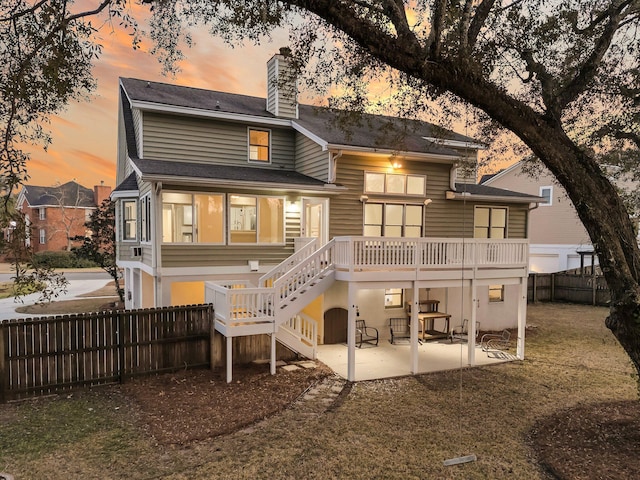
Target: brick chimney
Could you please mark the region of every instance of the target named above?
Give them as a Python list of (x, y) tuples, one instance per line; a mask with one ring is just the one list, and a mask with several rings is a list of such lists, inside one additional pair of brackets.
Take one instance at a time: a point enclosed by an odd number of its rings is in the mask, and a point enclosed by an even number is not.
[(109, 198), (112, 188), (109, 186), (104, 185), (104, 181), (100, 181), (100, 185), (94, 185), (94, 201), (97, 206), (100, 206), (105, 199)]
[(294, 71), (290, 64), (291, 51), (288, 47), (284, 47), (267, 62), (267, 102), (266, 110), (276, 116), (286, 118), (298, 118), (297, 89), (297, 81)]

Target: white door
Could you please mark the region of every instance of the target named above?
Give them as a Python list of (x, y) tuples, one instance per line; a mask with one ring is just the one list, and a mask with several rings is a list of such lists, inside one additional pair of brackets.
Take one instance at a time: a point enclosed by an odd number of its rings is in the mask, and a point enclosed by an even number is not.
[(302, 198), (302, 214), (301, 235), (304, 237), (313, 237), (318, 239), (320, 245), (325, 245), (328, 241), (328, 199), (310, 198)]

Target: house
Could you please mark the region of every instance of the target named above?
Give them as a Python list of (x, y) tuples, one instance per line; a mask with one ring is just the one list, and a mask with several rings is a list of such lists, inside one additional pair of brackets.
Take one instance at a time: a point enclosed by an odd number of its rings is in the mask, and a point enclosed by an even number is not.
[(18, 194), (16, 205), (17, 210), (24, 214), (26, 222), (31, 228), (31, 235), (36, 238), (27, 238), (27, 242), (31, 245), (34, 252), (70, 250), (73, 245), (72, 238), (85, 235), (87, 231), (85, 224), (93, 212), (104, 200), (109, 198), (111, 187), (102, 184), (94, 186), (93, 190), (83, 186), (74, 181), (70, 181), (62, 185), (48, 186), (25, 185)]
[[(289, 57), (283, 50), (267, 63), (268, 90), (266, 99), (126, 78), (120, 78), (119, 133), (117, 186), (111, 197), (117, 201), (118, 265), (124, 270), (127, 309), (211, 302), (215, 305), (215, 328), (226, 340), (227, 375), (231, 378), (233, 339), (261, 334), (271, 336), (271, 364), (274, 371), (276, 340), (308, 357), (315, 358), (317, 344), (348, 342), (350, 380), (355, 376), (355, 319), (362, 318), (386, 334), (390, 318), (410, 318), (413, 373), (417, 371), (420, 306), (430, 302), (447, 315), (428, 326), (444, 332), (449, 321), (454, 325), (467, 318), (473, 332), (478, 321), (486, 331), (518, 326), (518, 356), (524, 355), (528, 246), (526, 235), (529, 210), (539, 197), (475, 184), (475, 172), (465, 173), (464, 165), (474, 164), (482, 145), (469, 138), (422, 122), (366, 114), (352, 123), (340, 124), (341, 112), (297, 103), (295, 88), (285, 83)], [(474, 340), (470, 341), (468, 364), (474, 364)]]
[[(495, 174), (483, 176), (480, 181), (481, 185), (513, 190), (539, 196), (544, 199), (530, 213), (529, 231), (528, 236), (530, 244), (529, 263), (529, 272), (542, 273), (551, 273), (599, 264), (589, 235), (581, 222), (573, 205), (563, 187), (559, 185), (547, 167), (542, 167), (533, 174), (526, 173), (526, 163), (521, 161)], [(638, 188), (633, 182), (615, 181), (621, 189)]]

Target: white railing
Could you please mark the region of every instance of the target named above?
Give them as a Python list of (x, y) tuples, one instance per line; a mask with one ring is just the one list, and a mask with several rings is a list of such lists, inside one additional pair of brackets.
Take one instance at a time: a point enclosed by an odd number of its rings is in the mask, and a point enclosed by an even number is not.
[(319, 277), (325, 272), (333, 268), (334, 264), (334, 251), (335, 241), (331, 240), (303, 262), (298, 263), (298, 264), (275, 281), (273, 285), (276, 295), (277, 308), (282, 308), (298, 292), (308, 287)]
[(316, 249), (317, 242), (317, 238), (310, 237), (296, 252), (261, 276), (257, 285), (264, 287), (271, 287), (275, 281), (302, 261), (309, 257)]
[(335, 262), (337, 267), (353, 271), (361, 270), (419, 268), (423, 269), (434, 268), (453, 268), (481, 266), (510, 267), (515, 266), (519, 267), (528, 265), (528, 239), (472, 239), (450, 238), (391, 238), (369, 237), (336, 237)]
[(206, 301), (214, 304), (215, 318), (227, 324), (241, 324), (273, 322), (274, 312), (274, 292), (273, 288), (247, 287), (241, 282), (233, 282), (231, 287), (211, 282), (205, 282), (205, 293)]
[[(317, 346), (317, 322), (306, 315), (301, 313), (296, 315), (281, 325), (277, 333), (278, 339), (293, 348), (298, 348), (302, 354), (310, 358), (315, 359)], [(288, 341), (291, 338), (293, 342)]]

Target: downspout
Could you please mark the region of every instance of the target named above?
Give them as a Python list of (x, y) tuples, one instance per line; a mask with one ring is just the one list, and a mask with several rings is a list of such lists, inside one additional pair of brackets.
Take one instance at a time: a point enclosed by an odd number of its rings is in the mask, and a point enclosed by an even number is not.
[(539, 207), (539, 203), (535, 203), (533, 204), (534, 206), (533, 207), (529, 206), (528, 210), (525, 237), (527, 239), (529, 239), (530, 221), (530, 212), (538, 208)]
[(337, 166), (337, 160), (343, 155), (343, 151), (340, 150), (334, 154), (330, 152), (330, 159), (328, 177), (328, 184), (334, 184), (336, 180)]
[(454, 162), (451, 167), (450, 172), (450, 177), (449, 182), (450, 180), (450, 184), (449, 186), (451, 191), (456, 191), (456, 187), (455, 182), (456, 184), (456, 178), (457, 166)]
[(161, 228), (162, 224), (162, 182), (158, 182), (151, 185), (154, 193), (154, 229), (152, 255), (152, 260), (151, 264), (155, 279), (156, 279), (154, 291), (154, 306), (164, 306), (164, 302), (159, 302), (162, 297), (161, 253), (160, 250), (162, 234)]

